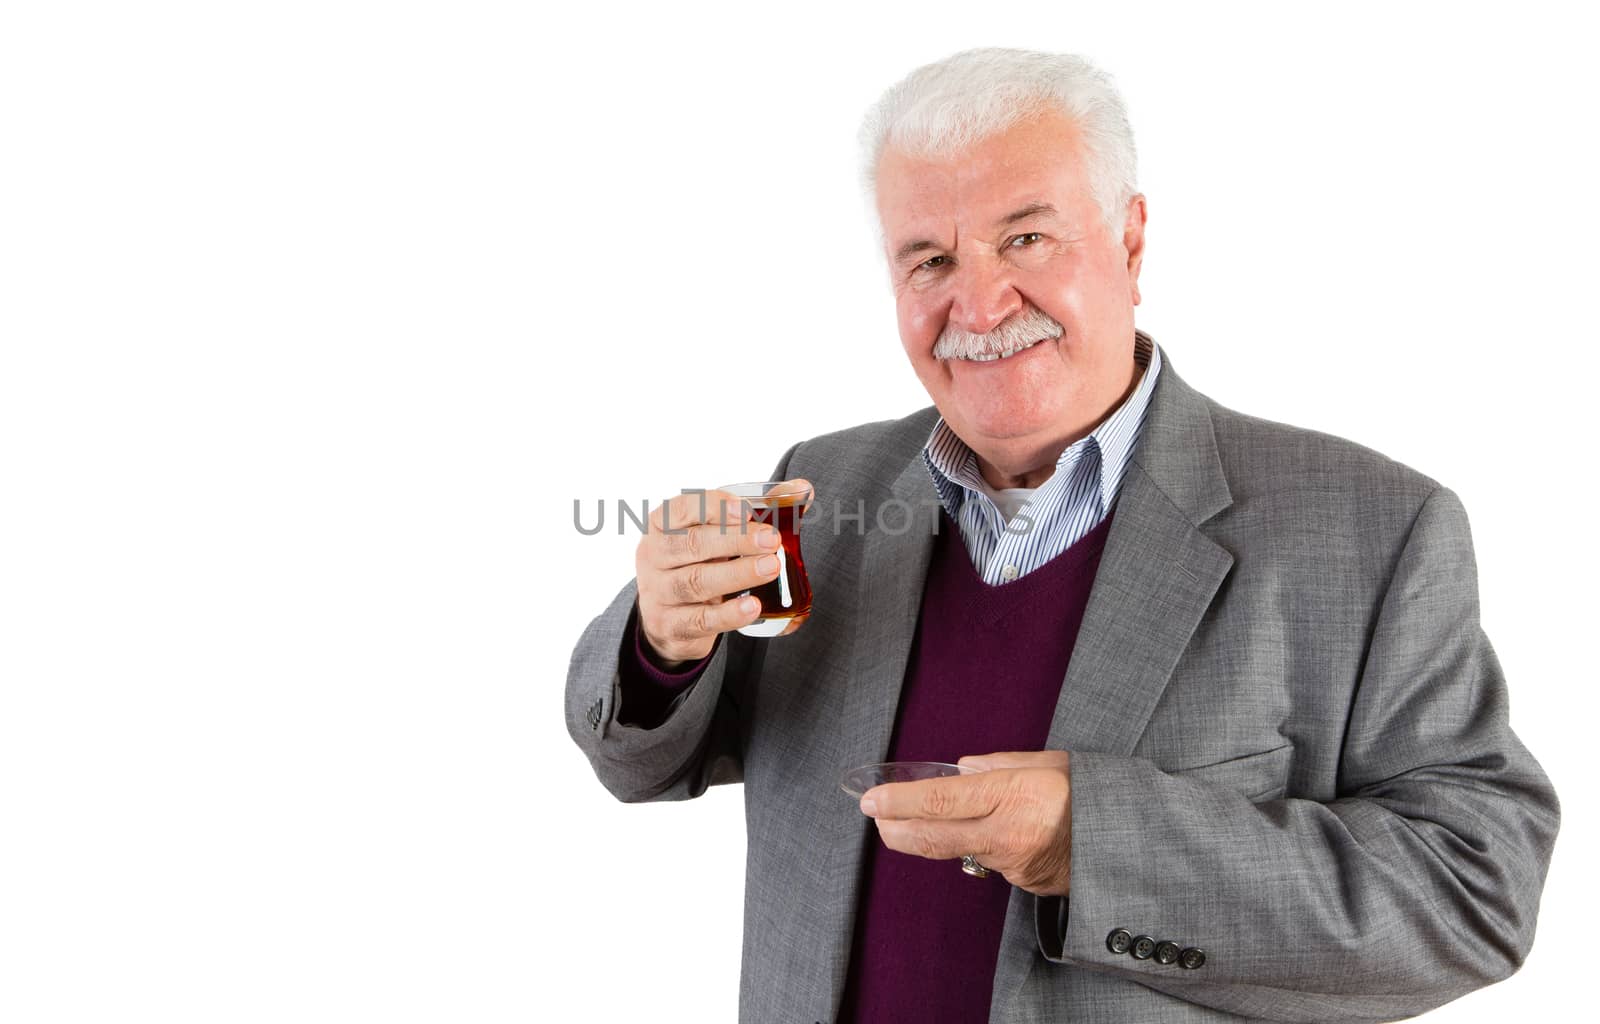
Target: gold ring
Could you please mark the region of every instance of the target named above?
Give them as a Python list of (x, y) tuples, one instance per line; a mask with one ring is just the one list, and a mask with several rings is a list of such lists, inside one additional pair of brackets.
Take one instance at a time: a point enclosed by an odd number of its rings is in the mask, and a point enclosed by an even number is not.
[(977, 862), (974, 856), (968, 855), (963, 855), (961, 859), (963, 872), (978, 878), (988, 877), (991, 873), (990, 869), (983, 866)]

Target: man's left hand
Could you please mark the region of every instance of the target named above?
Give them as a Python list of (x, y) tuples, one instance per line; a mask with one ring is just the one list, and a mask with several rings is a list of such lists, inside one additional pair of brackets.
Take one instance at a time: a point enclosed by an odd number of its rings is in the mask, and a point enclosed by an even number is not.
[(1070, 887), (1071, 849), (1071, 790), (1068, 752), (1062, 751), (998, 753), (960, 758), (959, 764), (978, 769), (980, 774), (879, 785), (862, 795), (862, 811), (875, 819), (882, 841), (891, 849), (931, 859), (954, 859), (970, 854), (985, 868), (998, 871), (1013, 885), (1039, 895), (1066, 895)]

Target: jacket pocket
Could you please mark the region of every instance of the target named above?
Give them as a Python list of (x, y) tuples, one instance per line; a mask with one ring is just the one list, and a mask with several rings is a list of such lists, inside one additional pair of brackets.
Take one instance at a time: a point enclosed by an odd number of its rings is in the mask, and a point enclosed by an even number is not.
[(1294, 747), (1292, 743), (1286, 742), (1269, 749), (1192, 767), (1172, 770), (1169, 774), (1202, 782), (1243, 794), (1253, 803), (1282, 797), (1287, 789)]

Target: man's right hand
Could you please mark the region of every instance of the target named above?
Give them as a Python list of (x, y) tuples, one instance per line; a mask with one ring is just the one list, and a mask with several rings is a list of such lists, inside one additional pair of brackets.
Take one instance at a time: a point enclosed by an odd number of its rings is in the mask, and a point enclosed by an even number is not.
[(718, 634), (750, 624), (759, 617), (759, 602), (752, 596), (724, 601), (724, 597), (771, 582), (780, 571), (776, 552), (780, 542), (775, 527), (747, 519), (741, 499), (724, 491), (710, 490), (676, 496), (650, 513), (649, 528), (635, 551), (640, 630), (644, 641), (667, 669), (708, 656)]

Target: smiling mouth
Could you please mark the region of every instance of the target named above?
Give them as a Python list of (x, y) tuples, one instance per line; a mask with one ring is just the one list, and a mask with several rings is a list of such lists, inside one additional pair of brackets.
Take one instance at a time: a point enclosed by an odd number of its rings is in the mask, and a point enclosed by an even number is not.
[(1039, 338), (1016, 347), (1003, 350), (997, 353), (991, 353), (967, 357), (963, 357), (963, 361), (988, 362), (1006, 359), (1030, 349), (1046, 339)]

